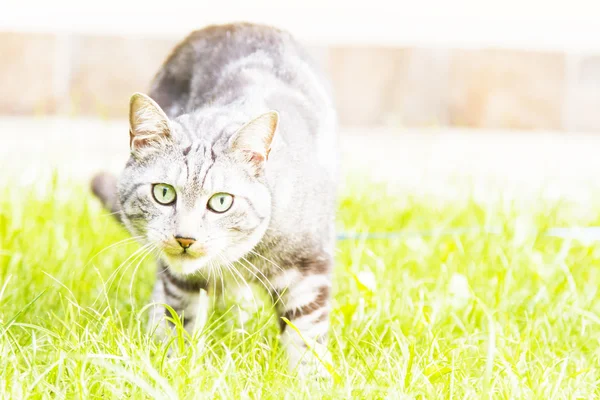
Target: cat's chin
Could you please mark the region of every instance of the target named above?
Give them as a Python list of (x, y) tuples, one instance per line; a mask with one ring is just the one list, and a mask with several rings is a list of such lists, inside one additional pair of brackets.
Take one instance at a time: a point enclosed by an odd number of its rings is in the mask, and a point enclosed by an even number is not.
[(172, 255), (164, 254), (163, 257), (169, 266), (169, 269), (174, 272), (183, 275), (187, 275), (194, 274), (201, 271), (206, 267), (207, 269), (208, 257), (192, 257), (185, 254), (177, 255)]

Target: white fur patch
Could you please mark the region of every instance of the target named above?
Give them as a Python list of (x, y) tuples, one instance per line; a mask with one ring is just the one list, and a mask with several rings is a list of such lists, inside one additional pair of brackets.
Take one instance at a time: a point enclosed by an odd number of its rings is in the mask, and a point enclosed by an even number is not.
[(296, 269), (288, 269), (276, 277), (271, 280), (276, 289), (280, 290), (289, 287), (293, 282), (298, 281), (301, 277), (301, 272)]

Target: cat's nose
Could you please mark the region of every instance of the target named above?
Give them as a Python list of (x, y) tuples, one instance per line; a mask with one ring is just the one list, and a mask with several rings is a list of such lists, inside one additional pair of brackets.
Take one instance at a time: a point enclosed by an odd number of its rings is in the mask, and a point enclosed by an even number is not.
[(185, 249), (189, 248), (196, 240), (192, 238), (188, 238), (179, 236), (176, 236), (175, 238), (182, 248)]

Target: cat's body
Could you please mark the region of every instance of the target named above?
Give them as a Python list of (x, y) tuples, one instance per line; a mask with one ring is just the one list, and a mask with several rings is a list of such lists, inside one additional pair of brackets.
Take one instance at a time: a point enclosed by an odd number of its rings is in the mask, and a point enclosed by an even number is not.
[[(111, 198), (101, 178), (95, 182), (96, 191), (111, 208), (120, 211), (120, 219), (134, 235), (141, 236), (143, 243), (161, 250), (153, 302), (167, 304), (183, 315), (186, 328), (193, 326), (199, 290), (220, 287), (219, 270), (240, 278), (257, 280), (268, 290), (275, 302), (278, 316), (287, 318), (301, 331), (303, 338), (281, 321), (282, 339), (288, 349), (291, 364), (296, 365), (306, 348), (304, 340), (321, 342), (327, 334), (334, 242), (334, 218), (337, 163), (335, 113), (326, 83), (291, 36), (273, 28), (247, 24), (210, 27), (193, 33), (175, 49), (154, 79), (149, 95), (156, 103), (142, 95), (132, 97), (130, 116), (132, 155), (118, 183), (118, 200)], [(156, 313), (154, 321), (165, 313), (162, 309)]]

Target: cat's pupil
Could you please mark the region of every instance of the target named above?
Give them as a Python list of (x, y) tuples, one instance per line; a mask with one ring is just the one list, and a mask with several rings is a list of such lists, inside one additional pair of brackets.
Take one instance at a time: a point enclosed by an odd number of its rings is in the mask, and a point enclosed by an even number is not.
[(165, 188), (163, 188), (163, 197), (166, 197), (167, 189)]
[(220, 197), (220, 200), (221, 206), (224, 202), (224, 197)]

